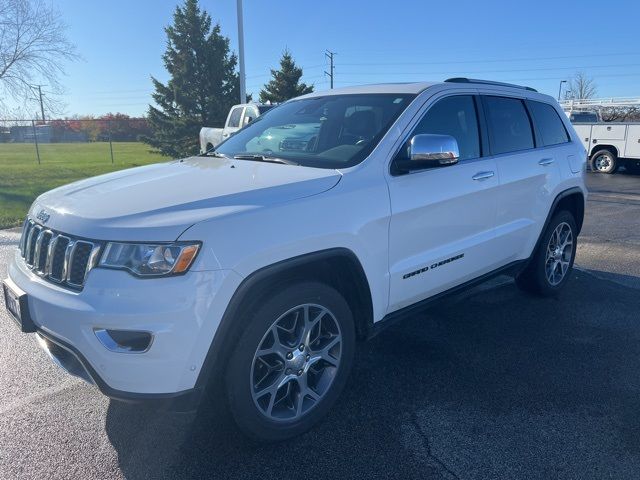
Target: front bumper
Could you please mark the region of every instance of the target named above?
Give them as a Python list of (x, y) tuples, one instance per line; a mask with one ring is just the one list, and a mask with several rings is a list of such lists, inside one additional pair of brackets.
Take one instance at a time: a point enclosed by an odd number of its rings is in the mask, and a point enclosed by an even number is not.
[[(18, 252), (9, 267), (9, 278), (22, 290), (27, 293), (29, 312), (43, 346), (57, 363), (68, 371), (96, 384), (103, 393), (115, 399), (129, 401), (152, 400), (164, 403), (166, 399), (172, 401), (179, 397), (189, 403), (198, 396), (201, 389), (197, 379), (227, 304), (242, 278), (233, 271), (192, 271), (185, 275), (167, 278), (143, 279), (136, 278), (123, 271), (95, 269), (90, 272), (83, 290), (79, 292), (66, 289), (44, 280), (28, 269)], [(132, 330), (150, 332), (153, 336), (151, 347), (143, 353), (115, 352), (107, 349), (95, 336), (95, 329)]]

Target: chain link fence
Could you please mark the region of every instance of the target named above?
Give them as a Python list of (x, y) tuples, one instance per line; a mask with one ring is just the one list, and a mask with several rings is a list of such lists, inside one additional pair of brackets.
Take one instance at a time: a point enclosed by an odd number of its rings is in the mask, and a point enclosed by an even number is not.
[(141, 137), (149, 134), (147, 121), (143, 118), (133, 118), (120, 114), (98, 118), (76, 119), (55, 119), (43, 121), (34, 119), (0, 119), (0, 228), (6, 228), (20, 225), (34, 199), (43, 192), (78, 180), (119, 170), (169, 160), (140, 141)]
[(49, 162), (70, 161), (105, 162), (115, 164), (121, 160), (126, 162), (134, 144), (138, 147), (142, 137), (149, 134), (149, 128), (145, 118), (134, 118), (123, 115), (114, 115), (109, 117), (81, 119), (54, 119), (45, 121), (33, 119), (0, 119), (0, 166), (3, 162), (33, 162), (39, 164)]

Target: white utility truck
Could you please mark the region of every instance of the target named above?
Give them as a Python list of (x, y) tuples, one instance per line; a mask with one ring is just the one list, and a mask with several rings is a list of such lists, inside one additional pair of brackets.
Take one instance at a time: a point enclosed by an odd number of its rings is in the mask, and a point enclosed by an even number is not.
[(574, 128), (578, 134), (588, 153), (592, 171), (611, 174), (616, 172), (619, 166), (624, 166), (626, 170), (632, 173), (640, 173), (640, 123), (629, 123), (599, 122), (597, 123), (575, 123)]
[(205, 127), (201, 128), (199, 135), (200, 147), (200, 153), (204, 153), (210, 150), (219, 144), (241, 128), (248, 124), (260, 115), (261, 115), (270, 109), (275, 105), (269, 104), (246, 103), (233, 106), (228, 115), (223, 128), (217, 128)]
[(573, 125), (588, 153), (589, 159), (589, 165), (592, 171), (601, 173), (614, 174), (620, 166), (624, 166), (628, 172), (640, 174), (640, 122), (603, 122), (599, 113), (600, 109), (609, 107), (630, 107), (640, 105), (640, 99), (622, 98), (618, 99), (602, 99), (570, 100), (560, 103)]

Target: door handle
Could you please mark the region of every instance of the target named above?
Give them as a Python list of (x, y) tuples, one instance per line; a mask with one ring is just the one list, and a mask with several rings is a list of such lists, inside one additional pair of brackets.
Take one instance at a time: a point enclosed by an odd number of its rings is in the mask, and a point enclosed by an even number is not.
[(538, 164), (542, 166), (546, 166), (551, 164), (554, 163), (554, 159), (552, 158), (546, 158), (539, 161)]
[(474, 180), (482, 180), (490, 178), (494, 176), (494, 172), (492, 171), (487, 171), (483, 172), (480, 172), (476, 174), (471, 178)]

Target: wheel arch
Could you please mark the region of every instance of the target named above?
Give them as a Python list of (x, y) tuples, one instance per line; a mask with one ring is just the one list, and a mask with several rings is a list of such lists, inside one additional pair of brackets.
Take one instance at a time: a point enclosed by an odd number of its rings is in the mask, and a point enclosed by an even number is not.
[(555, 198), (552, 204), (546, 219), (531, 254), (530, 260), (535, 254), (538, 248), (550, 221), (557, 212), (563, 210), (567, 210), (572, 213), (576, 222), (577, 230), (578, 235), (580, 232), (584, 221), (585, 201), (585, 196), (583, 190), (579, 187), (573, 187), (559, 193)]
[(612, 152), (616, 157), (616, 158), (620, 158), (620, 154), (618, 149), (616, 146), (609, 144), (599, 144), (594, 146), (591, 150), (589, 157), (590, 159), (599, 152), (603, 150), (607, 150)]
[(244, 279), (234, 293), (227, 307), (209, 348), (196, 382), (196, 387), (206, 387), (210, 381), (216, 382), (222, 379), (220, 373), (226, 368), (226, 364), (243, 330), (242, 316), (274, 290), (294, 282), (304, 280), (318, 280), (328, 284), (340, 292), (345, 298), (353, 313), (357, 337), (361, 339), (366, 338), (373, 327), (373, 307), (370, 287), (364, 270), (357, 256), (348, 248), (334, 248), (301, 255), (260, 268)]

